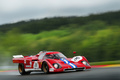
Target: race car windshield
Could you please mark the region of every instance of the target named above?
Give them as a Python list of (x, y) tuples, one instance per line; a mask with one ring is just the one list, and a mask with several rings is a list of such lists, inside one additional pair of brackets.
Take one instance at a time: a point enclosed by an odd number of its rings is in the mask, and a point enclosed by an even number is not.
[(62, 58), (68, 58), (66, 56), (61, 53), (57, 53), (59, 54), (54, 54), (56, 58), (57, 56), (59, 59)]
[(61, 53), (57, 53), (59, 54), (47, 54), (45, 57), (45, 59), (57, 59), (64, 58), (68, 58), (66, 56)]

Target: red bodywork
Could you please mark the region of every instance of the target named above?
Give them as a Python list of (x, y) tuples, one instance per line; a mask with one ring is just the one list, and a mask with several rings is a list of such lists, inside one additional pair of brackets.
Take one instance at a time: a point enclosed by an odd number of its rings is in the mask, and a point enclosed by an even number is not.
[[(25, 71), (41, 71), (42, 70), (42, 66), (43, 62), (46, 62), (48, 64), (49, 68), (49, 72), (61, 72), (67, 70), (83, 69), (85, 70), (86, 69), (91, 69), (91, 67), (88, 62), (86, 58), (84, 56), (80, 56), (81, 59), (78, 61), (77, 62), (72, 60), (74, 58), (66, 58), (64, 59), (68, 61), (66, 62), (70, 62), (68, 63), (66, 63), (60, 59), (51, 59), (45, 58), (46, 55), (51, 54), (58, 54), (61, 52), (51, 52), (47, 51), (49, 52), (45, 51), (47, 52), (41, 52), (36, 55), (32, 56), (25, 56), (21, 58), (17, 57), (18, 58), (13, 58), (13, 63), (23, 63), (24, 65)], [(60, 68), (56, 68), (52, 65), (56, 63), (60, 65)], [(83, 64), (82, 61), (85, 61), (89, 64), (87, 65)], [(69, 63), (75, 64), (73, 65), (69, 65), (71, 64)], [(77, 66), (74, 68), (73, 69), (74, 66), (75, 65)]]

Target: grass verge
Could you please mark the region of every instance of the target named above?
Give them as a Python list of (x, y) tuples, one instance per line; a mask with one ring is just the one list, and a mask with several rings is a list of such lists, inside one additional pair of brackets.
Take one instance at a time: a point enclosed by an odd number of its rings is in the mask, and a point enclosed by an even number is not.
[(117, 61), (109, 61), (97, 62), (90, 62), (90, 65), (109, 65), (116, 64), (120, 64), (120, 60), (115, 60)]

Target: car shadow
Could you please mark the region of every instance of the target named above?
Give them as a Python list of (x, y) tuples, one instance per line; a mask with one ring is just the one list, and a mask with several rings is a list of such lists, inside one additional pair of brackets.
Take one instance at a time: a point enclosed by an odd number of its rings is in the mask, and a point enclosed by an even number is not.
[(54, 75), (59, 74), (57, 75), (62, 74), (73, 73), (84, 72), (89, 71), (91, 70), (86, 70), (84, 71), (72, 71), (60, 72), (52, 72), (47, 74), (43, 72), (31, 72), (31, 74), (27, 75), (19, 75), (22, 76), (28, 76), (41, 75), (51, 75), (56, 74)]

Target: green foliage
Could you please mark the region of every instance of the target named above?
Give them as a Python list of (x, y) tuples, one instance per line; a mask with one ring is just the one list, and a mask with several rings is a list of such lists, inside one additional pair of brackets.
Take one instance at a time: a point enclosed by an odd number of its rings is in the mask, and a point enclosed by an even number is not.
[[(73, 25), (72, 25), (74, 28), (76, 27), (80, 27), (87, 24), (92, 22), (95, 23), (92, 21), (96, 21), (97, 24), (97, 22), (100, 23), (93, 26), (89, 25), (91, 27), (87, 28), (89, 27), (86, 27), (87, 30), (95, 29), (93, 28), (98, 29), (100, 29), (96, 27), (100, 27), (102, 28), (105, 26), (98, 26), (100, 25), (98, 24), (103, 25), (101, 24), (105, 25), (103, 24), (106, 23), (109, 25), (115, 24), (116, 25), (120, 25), (120, 11), (115, 11), (117, 12), (111, 12), (99, 14), (87, 16), (85, 17), (74, 17), (76, 16), (70, 17), (62, 17), (46, 18), (38, 20), (35, 20), (23, 21), (12, 24), (8, 24), (0, 25), (0, 32), (6, 32), (13, 29), (13, 28), (17, 28), (23, 33), (32, 33), (36, 34), (43, 31), (47, 31), (59, 29), (61, 26), (68, 27), (69, 27), (69, 24), (72, 24), (78, 25), (80, 26), (76, 26), (74, 27)], [(99, 21), (104, 21), (102, 22)]]
[[(120, 12), (113, 13), (111, 12), (112, 13), (107, 13), (99, 15), (91, 15), (87, 17), (78, 17), (58, 18), (52, 18), (50, 19), (46, 18), (39, 21), (40, 20), (32, 20), (28, 22), (21, 22), (13, 24), (7, 25), (2, 25), (2, 27), (0, 29), (0, 55), (3, 55), (10, 56), (18, 54), (27, 55), (33, 55), (37, 54), (40, 50), (57, 51), (59, 51), (66, 55), (68, 57), (73, 57), (72, 51), (77, 51), (77, 54), (75, 55), (80, 55), (85, 56), (88, 60), (92, 62), (95, 61), (100, 61), (119, 60), (120, 58), (120, 27), (119, 23), (120, 19), (116, 18), (116, 15), (119, 15)], [(5, 32), (3, 34), (3, 31), (7, 31)], [(7, 27), (8, 25), (9, 27), (9, 28)], [(115, 15), (112, 14), (117, 14)], [(37, 33), (35, 34), (32, 33)], [(109, 15), (109, 19), (108, 17)]]

